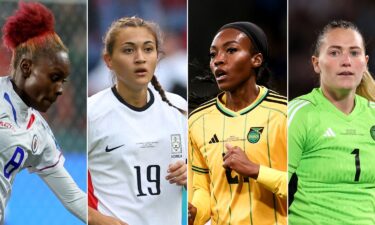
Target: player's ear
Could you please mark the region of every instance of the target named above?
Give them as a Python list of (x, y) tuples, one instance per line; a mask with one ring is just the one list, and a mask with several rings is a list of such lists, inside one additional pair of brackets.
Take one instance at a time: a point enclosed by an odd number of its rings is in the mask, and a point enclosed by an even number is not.
[(24, 78), (28, 78), (30, 76), (31, 72), (32, 64), (32, 60), (27, 58), (22, 58), (20, 64), (19, 63), (20, 70), (22, 73), (22, 77)]
[(104, 54), (103, 56), (103, 60), (104, 60), (107, 66), (111, 71), (112, 69), (112, 60), (110, 55), (108, 54)]
[(251, 58), (251, 62), (254, 68), (257, 68), (261, 66), (263, 62), (263, 57), (262, 53), (256, 53), (258, 54), (254, 54)]
[(319, 58), (316, 56), (312, 56), (312, 57), (311, 59), (314, 70), (317, 74), (320, 74), (321, 70), (320, 69), (319, 62)]

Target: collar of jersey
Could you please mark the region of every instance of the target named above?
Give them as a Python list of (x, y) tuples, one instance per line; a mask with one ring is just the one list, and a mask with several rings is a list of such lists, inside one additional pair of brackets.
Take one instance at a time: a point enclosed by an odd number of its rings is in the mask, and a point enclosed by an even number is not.
[(355, 95), (355, 105), (353, 111), (349, 114), (347, 115), (340, 110), (327, 99), (324, 95), (321, 89), (322, 88), (316, 88), (314, 91), (318, 93), (317, 96), (319, 96), (320, 100), (323, 104), (323, 107), (325, 107), (334, 113), (339, 117), (345, 120), (350, 121), (352, 120), (360, 113), (361, 109), (361, 104), (360, 97), (357, 95)]
[(150, 94), (150, 98), (148, 102), (147, 102), (145, 106), (141, 107), (136, 107), (126, 102), (120, 95), (117, 91), (115, 86), (114, 85), (111, 89), (115, 97), (123, 104), (129, 108), (135, 111), (137, 111), (139, 112), (147, 110), (153, 103), (154, 101), (154, 96), (151, 90), (148, 87), (148, 93)]
[(219, 94), (216, 100), (216, 105), (219, 111), (223, 113), (225, 115), (230, 117), (234, 117), (243, 115), (249, 112), (262, 102), (268, 93), (268, 89), (262, 86), (256, 86), (259, 87), (259, 93), (257, 97), (251, 104), (244, 108), (238, 111), (237, 112), (233, 111), (225, 106), (226, 98), (225, 92)]
[[(10, 75), (7, 80), (7, 86), (9, 87), (8, 91), (7, 91), (13, 106), (15, 109), (16, 113), (20, 115), (20, 119), (22, 119), (22, 120), (26, 118), (28, 114), (28, 110), (31, 108), (24, 103), (24, 102), (15, 91), (13, 88), (13, 85), (10, 79)], [(3, 95), (2, 97), (4, 97)]]

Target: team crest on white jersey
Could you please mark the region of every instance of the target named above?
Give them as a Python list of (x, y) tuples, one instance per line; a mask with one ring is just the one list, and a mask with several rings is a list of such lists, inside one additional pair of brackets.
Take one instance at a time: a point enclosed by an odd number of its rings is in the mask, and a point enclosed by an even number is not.
[(179, 134), (171, 134), (171, 157), (174, 158), (182, 158), (182, 150), (181, 135)]
[(38, 148), (39, 144), (39, 142), (38, 137), (35, 133), (32, 140), (31, 149), (34, 154), (35, 152), (36, 154), (36, 152)]

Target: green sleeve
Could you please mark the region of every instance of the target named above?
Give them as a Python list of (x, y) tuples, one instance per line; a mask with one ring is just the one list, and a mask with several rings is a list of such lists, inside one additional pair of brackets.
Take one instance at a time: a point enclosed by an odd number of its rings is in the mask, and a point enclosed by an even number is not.
[(298, 167), (306, 141), (307, 133), (306, 129), (308, 121), (307, 119), (306, 106), (310, 103), (303, 100), (297, 100), (290, 101), (288, 112), (288, 181), (290, 181), (291, 177), (296, 171)]

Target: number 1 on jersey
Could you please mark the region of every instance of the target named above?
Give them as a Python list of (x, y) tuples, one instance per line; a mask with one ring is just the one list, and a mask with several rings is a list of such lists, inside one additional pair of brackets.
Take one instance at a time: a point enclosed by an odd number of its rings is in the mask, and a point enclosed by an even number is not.
[(359, 180), (360, 175), (361, 171), (360, 165), (359, 150), (360, 149), (354, 149), (351, 153), (351, 154), (355, 154), (355, 160), (356, 172), (354, 181), (358, 182)]

